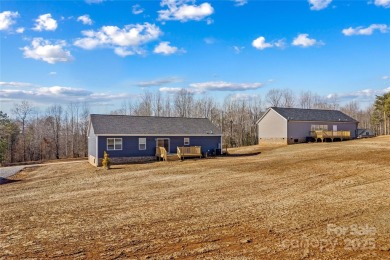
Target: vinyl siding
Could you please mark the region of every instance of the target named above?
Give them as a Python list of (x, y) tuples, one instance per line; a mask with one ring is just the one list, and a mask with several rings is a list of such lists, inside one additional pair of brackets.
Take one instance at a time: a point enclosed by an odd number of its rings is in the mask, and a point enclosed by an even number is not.
[(268, 111), (258, 123), (258, 134), (259, 138), (263, 139), (280, 138), (287, 138), (287, 120), (280, 115), (272, 109)]
[(96, 157), (96, 139), (98, 137), (94, 134), (94, 130), (91, 124), (90, 128), (91, 127), (89, 131), (88, 140), (88, 155), (90, 155), (94, 157)]
[[(190, 138), (190, 146), (202, 146), (202, 153), (204, 153), (211, 149), (218, 149), (221, 141), (221, 136), (185, 136), (181, 137), (167, 136), (168, 137), (160, 136), (156, 137), (152, 136), (147, 137), (143, 136), (98, 136), (99, 158), (102, 158), (105, 150), (112, 157), (126, 157), (149, 156), (155, 156), (156, 142), (156, 138), (166, 138), (170, 139), (170, 153), (177, 153), (177, 146), (184, 146), (184, 137)], [(107, 151), (107, 144), (107, 138), (122, 138), (122, 150), (115, 150)], [(146, 150), (139, 150), (138, 143), (139, 138), (146, 138)]]
[(346, 123), (342, 122), (343, 123), (337, 122), (322, 122), (318, 121), (314, 122), (305, 122), (289, 121), (288, 124), (288, 138), (290, 139), (305, 138), (309, 136), (310, 136), (311, 126), (312, 125), (328, 125), (328, 130), (331, 131), (333, 130), (333, 125), (337, 125), (337, 130), (340, 131), (350, 131), (351, 133), (351, 137), (356, 139), (356, 135), (357, 123), (351, 122)]

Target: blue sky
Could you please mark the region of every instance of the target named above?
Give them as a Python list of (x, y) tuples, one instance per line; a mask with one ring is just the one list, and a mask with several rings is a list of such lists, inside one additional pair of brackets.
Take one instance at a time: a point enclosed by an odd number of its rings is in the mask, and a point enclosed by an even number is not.
[(308, 89), (325, 97), (337, 94), (340, 103), (355, 100), (366, 106), (377, 95), (390, 90), (390, 0), (345, 1), (329, 0), (276, 1), (248, 0), (201, 1), (173, 0), (151, 1), (34, 1), (2, 0), (0, 4), (0, 67), (0, 109), (9, 113), (13, 103), (28, 99), (38, 107), (80, 101), (89, 102), (92, 112), (108, 112), (124, 100), (134, 100), (146, 90), (153, 92), (160, 91), (165, 95), (170, 95), (183, 88), (193, 91), (196, 96), (209, 95), (220, 101), (229, 96), (234, 98), (263, 97), (271, 88), (290, 89), (297, 94)]

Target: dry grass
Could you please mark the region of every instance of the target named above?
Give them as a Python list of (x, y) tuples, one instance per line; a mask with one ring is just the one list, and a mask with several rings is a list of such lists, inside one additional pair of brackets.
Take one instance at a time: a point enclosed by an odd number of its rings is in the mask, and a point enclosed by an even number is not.
[[(112, 170), (106, 171), (85, 163), (45, 166), (28, 169), (13, 177), (16, 182), (0, 185), (0, 258), (143, 258), (148, 257), (162, 259), (179, 258), (296, 259), (307, 258), (384, 259), (390, 257), (390, 137), (380, 137), (371, 139), (334, 143), (304, 144), (273, 148), (251, 147), (233, 151), (240, 154), (244, 150), (262, 152), (257, 156), (228, 157), (114, 166)], [(353, 233), (351, 227), (367, 227), (376, 229), (361, 235)], [(329, 225), (335, 225), (339, 228), (347, 228), (345, 234), (334, 234), (336, 229), (328, 230)]]

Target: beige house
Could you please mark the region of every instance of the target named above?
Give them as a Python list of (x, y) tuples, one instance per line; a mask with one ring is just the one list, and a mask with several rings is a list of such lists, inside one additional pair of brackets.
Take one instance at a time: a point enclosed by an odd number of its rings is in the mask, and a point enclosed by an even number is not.
[(334, 141), (339, 139), (342, 140), (356, 138), (358, 121), (337, 110), (307, 109), (272, 107), (267, 110), (257, 122), (258, 140), (260, 144), (268, 143), (281, 144), (285, 144), (300, 143), (310, 141), (327, 141), (329, 140)]

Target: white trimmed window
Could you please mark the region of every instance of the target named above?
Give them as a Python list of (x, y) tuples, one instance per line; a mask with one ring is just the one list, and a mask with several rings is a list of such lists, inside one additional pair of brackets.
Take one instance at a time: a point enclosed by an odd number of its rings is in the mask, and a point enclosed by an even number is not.
[(146, 138), (139, 138), (139, 150), (146, 150)]
[(328, 129), (328, 125), (311, 125), (311, 131), (318, 131), (323, 130), (327, 131)]
[(108, 152), (110, 150), (122, 150), (122, 138), (107, 138), (107, 148)]
[(190, 145), (190, 138), (184, 138), (184, 145)]

